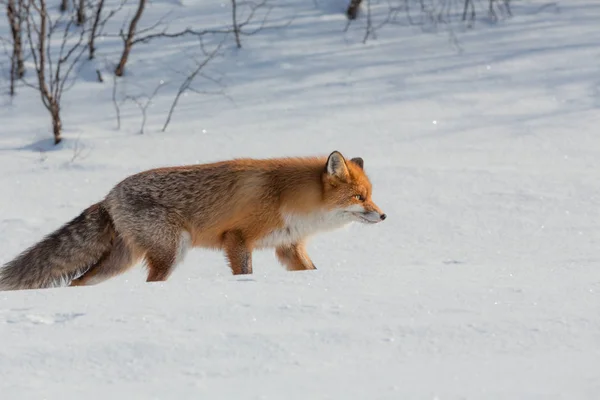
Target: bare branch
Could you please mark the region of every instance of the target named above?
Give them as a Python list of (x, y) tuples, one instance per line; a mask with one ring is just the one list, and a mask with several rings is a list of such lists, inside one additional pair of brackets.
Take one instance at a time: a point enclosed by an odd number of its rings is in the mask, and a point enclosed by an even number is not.
[(25, 85), (38, 90), (42, 102), (51, 115), (55, 145), (62, 141), (61, 98), (66, 89), (65, 85), (69, 80), (70, 74), (78, 63), (87, 46), (82, 45), (85, 31), (81, 30), (75, 44), (69, 44), (71, 39), (70, 30), (75, 20), (70, 19), (63, 30), (57, 58), (53, 56), (51, 50), (53, 36), (57, 31), (62, 22), (60, 17), (57, 21), (52, 21), (47, 11), (46, 0), (25, 0), (27, 38), (37, 76), (37, 86), (24, 80)]
[[(140, 110), (142, 114), (142, 118), (140, 130), (139, 134), (144, 134), (144, 131), (147, 118), (147, 110), (153, 99), (161, 88), (165, 86), (165, 81), (160, 81), (158, 85), (150, 96), (129, 96), (125, 97), (124, 101), (128, 101), (128, 100), (133, 102), (137, 105)], [(142, 97), (146, 97), (146, 101), (144, 103), (139, 99)]]
[(71, 164), (78, 160), (82, 160), (86, 158), (90, 155), (91, 151), (91, 149), (87, 149), (89, 150), (84, 155), (84, 151), (88, 148), (82, 143), (81, 142), (79, 135), (73, 145), (73, 151), (72, 156), (69, 162)]
[[(242, 47), (241, 43), (240, 36), (251, 36), (261, 31), (269, 29), (276, 29), (289, 26), (293, 20), (293, 18), (281, 25), (274, 25), (268, 26), (267, 22), (272, 10), (272, 7), (268, 5), (267, 0), (264, 0), (259, 3), (248, 2), (242, 3), (238, 3), (237, 0), (232, 0), (232, 29), (227, 32), (228, 33), (233, 32), (238, 49)], [(266, 8), (267, 10), (257, 27), (251, 30), (245, 30), (244, 28), (248, 25), (254, 22), (254, 18), (257, 12), (263, 8)], [(241, 5), (245, 5), (250, 8), (250, 12), (243, 22), (238, 22), (238, 10)]]
[[(84, 38), (84, 32), (82, 29), (82, 33), (78, 41), (72, 48), (67, 55), (60, 60), (59, 65), (66, 64), (71, 55), (77, 51), (76, 55), (71, 62), (68, 63), (68, 67), (66, 71), (62, 76), (62, 77), (57, 74), (56, 79), (60, 84), (60, 88), (57, 93), (57, 97), (60, 102), (63, 93), (69, 89), (73, 85), (74, 81), (69, 79), (72, 71), (76, 65), (79, 65), (79, 62), (84, 53), (87, 48), (87, 46), (82, 45)], [(65, 88), (65, 84), (70, 81), (71, 83), (69, 87)]]
[(122, 76), (124, 72), (125, 66), (129, 56), (133, 43), (134, 37), (136, 33), (136, 28), (144, 10), (147, 0), (139, 0), (138, 8), (134, 16), (131, 21), (128, 31), (127, 35), (124, 39), (124, 48), (122, 53), (121, 58), (115, 70), (115, 74), (118, 76)]
[(23, 57), (22, 40), (22, 26), (23, 0), (18, 0), (18, 3), (13, 0), (7, 0), (7, 16), (10, 28), (12, 43), (12, 53), (10, 56), (11, 63), (10, 72), (10, 95), (14, 97), (16, 80), (20, 79), (24, 76), (25, 70)]
[(98, 3), (95, 14), (94, 13), (94, 18), (90, 32), (88, 42), (88, 46), (89, 54), (88, 59), (91, 60), (94, 58), (96, 48), (95, 47), (95, 41), (99, 27), (101, 14), (104, 6), (104, 0), (99, 0)]
[(158, 26), (162, 25), (169, 15), (170, 16), (173, 12), (169, 12), (159, 18), (155, 23), (148, 27), (141, 29), (137, 29), (135, 33), (137, 37), (148, 32), (150, 32), (157, 28)]
[(78, 26), (82, 26), (85, 22), (86, 21), (85, 8), (85, 0), (78, 0), (78, 4), (76, 6), (77, 11), (76, 15), (77, 17), (76, 22)]
[(240, 28), (237, 21), (237, 0), (231, 0), (232, 2), (232, 11), (233, 29), (237, 47), (241, 49), (240, 32)]
[(351, 0), (351, 1), (346, 11), (346, 15), (349, 20), (353, 20), (357, 18), (359, 9), (361, 4), (362, 0)]
[[(387, 25), (419, 25), (426, 29), (436, 31), (442, 24), (449, 33), (450, 43), (459, 51), (463, 51), (452, 26), (453, 20), (464, 22), (469, 29), (473, 24), (477, 15), (476, 7), (487, 10), (489, 17), (494, 20), (501, 16), (509, 18), (512, 14), (510, 7), (510, 0), (387, 0), (388, 9), (382, 13), (381, 1), (365, 0), (349, 0), (349, 8), (358, 11), (358, 6), (365, 7), (365, 30), (362, 40), (364, 44), (371, 38), (376, 38), (378, 30)], [(357, 16), (350, 11), (344, 31), (347, 31)], [(404, 16), (404, 21), (400, 20)]]
[(208, 34), (229, 33), (229, 31), (225, 30), (212, 30), (196, 31), (187, 27), (185, 30), (178, 32), (172, 33), (168, 33), (165, 31), (158, 33), (151, 34), (137, 38), (132, 41), (132, 45), (138, 43), (147, 43), (153, 39), (162, 38), (172, 38), (179, 37), (187, 35), (192, 35), (200, 37)]
[[(367, 4), (367, 26), (365, 30), (365, 34), (363, 39), (363, 43), (366, 43), (368, 39), (371, 34), (374, 38), (376, 37), (376, 33), (373, 28), (372, 23), (371, 4), (371, 0), (366, 0)], [(358, 3), (360, 4), (360, 0)]]
[(111, 10), (104, 18), (101, 18), (101, 15), (104, 9), (105, 0), (98, 0), (98, 4), (96, 10), (94, 14), (94, 18), (89, 33), (88, 46), (89, 54), (88, 59), (94, 59), (96, 50), (96, 46), (95, 42), (96, 38), (102, 35), (105, 26), (110, 19), (118, 12), (122, 9), (127, 2), (127, 0), (121, 0), (120, 4), (116, 8)]
[[(167, 118), (163, 127), (161, 131), (165, 132), (171, 120), (174, 111), (177, 105), (180, 98), (190, 87), (195, 78), (210, 61), (215, 58), (222, 46), (223, 42), (222, 40), (217, 47), (211, 52), (207, 54), (204, 60), (197, 65), (197, 66), (187, 78), (182, 82), (170, 108)], [(201, 41), (201, 46), (204, 52), (203, 44)]]
[(113, 76), (113, 82), (112, 97), (112, 101), (115, 108), (117, 121), (117, 129), (120, 130), (121, 125), (120, 110), (119, 105), (117, 99), (117, 77), (114, 73)]

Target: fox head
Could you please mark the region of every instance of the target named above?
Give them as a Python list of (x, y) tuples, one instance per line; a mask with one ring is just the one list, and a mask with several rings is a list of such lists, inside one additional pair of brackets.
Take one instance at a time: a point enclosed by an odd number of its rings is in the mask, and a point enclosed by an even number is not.
[(359, 157), (346, 160), (340, 152), (334, 151), (328, 157), (323, 177), (324, 191), (324, 201), (333, 209), (339, 210), (352, 220), (359, 222), (372, 224), (380, 222), (386, 219), (386, 215), (372, 200), (372, 187), (368, 178), (363, 169), (364, 165), (363, 159)]

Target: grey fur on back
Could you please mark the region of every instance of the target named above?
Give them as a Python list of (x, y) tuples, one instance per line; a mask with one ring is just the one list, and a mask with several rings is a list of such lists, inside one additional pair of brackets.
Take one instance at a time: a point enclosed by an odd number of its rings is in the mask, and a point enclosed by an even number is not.
[(111, 218), (101, 202), (89, 207), (78, 216), (23, 252), (0, 269), (0, 290), (36, 289), (62, 286), (83, 273), (99, 261), (110, 251), (115, 233)]

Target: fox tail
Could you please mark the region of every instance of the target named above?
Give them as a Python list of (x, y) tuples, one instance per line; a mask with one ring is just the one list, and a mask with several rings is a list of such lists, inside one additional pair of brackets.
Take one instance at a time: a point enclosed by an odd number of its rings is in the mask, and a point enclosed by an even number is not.
[(23, 252), (0, 269), (0, 290), (36, 289), (63, 286), (84, 273), (110, 252), (115, 234), (113, 222), (108, 212), (101, 203), (96, 203), (86, 209), (78, 216)]

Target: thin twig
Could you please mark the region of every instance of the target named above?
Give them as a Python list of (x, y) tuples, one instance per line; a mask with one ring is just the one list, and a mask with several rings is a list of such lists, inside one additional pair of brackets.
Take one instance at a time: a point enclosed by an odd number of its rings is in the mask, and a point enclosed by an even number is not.
[(117, 130), (120, 130), (121, 126), (121, 118), (119, 105), (117, 99), (117, 76), (114, 74), (112, 74), (113, 78), (112, 97), (113, 106), (114, 106), (116, 112), (117, 126)]
[[(165, 82), (161, 80), (158, 85), (150, 96), (144, 96), (146, 95), (138, 96), (129, 96), (125, 97), (124, 101), (132, 101), (137, 105), (140, 110), (142, 114), (142, 118), (141, 125), (139, 133), (143, 135), (145, 132), (145, 128), (147, 117), (147, 110), (151, 103), (154, 98), (161, 88), (165, 86)], [(144, 103), (139, 99), (142, 97), (146, 97), (146, 101)]]
[(211, 52), (207, 54), (203, 46), (203, 44), (201, 41), (201, 46), (206, 55), (204, 60), (200, 62), (191, 74), (182, 82), (174, 99), (170, 108), (167, 118), (163, 127), (161, 131), (165, 132), (171, 120), (174, 111), (182, 94), (189, 90), (190, 86), (196, 77), (209, 62), (216, 56), (222, 45), (224, 41), (221, 41), (217, 47)]

